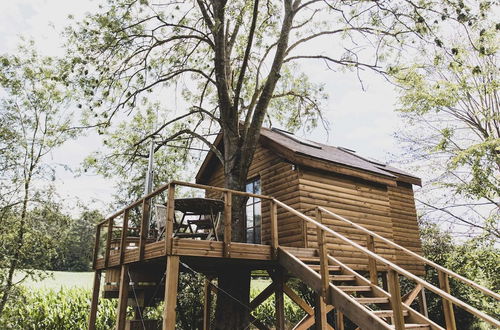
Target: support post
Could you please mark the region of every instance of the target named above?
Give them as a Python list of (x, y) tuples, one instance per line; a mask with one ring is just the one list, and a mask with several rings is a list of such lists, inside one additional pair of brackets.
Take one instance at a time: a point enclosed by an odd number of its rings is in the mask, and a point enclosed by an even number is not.
[(171, 255), (173, 247), (173, 234), (174, 226), (175, 204), (175, 184), (170, 183), (168, 189), (167, 211), (167, 215), (165, 233), (165, 247), (166, 255)]
[[(324, 301), (330, 303), (329, 298), (329, 286), (330, 282), (328, 265), (329, 266), (328, 260), (326, 240), (326, 235), (325, 231), (320, 228), (317, 229), (318, 250), (320, 262), (321, 289), (321, 296), (323, 297)], [(317, 222), (322, 223), (322, 215), (320, 209), (316, 207), (316, 218)]]
[(273, 253), (273, 258), (276, 259), (277, 257), (277, 250), (279, 246), (278, 228), (277, 213), (277, 204), (272, 200), (270, 201), (271, 205), (271, 212), (270, 216), (271, 226), (271, 245)]
[(176, 314), (177, 292), (178, 281), (179, 271), (179, 256), (168, 255), (166, 259), (166, 263), (165, 292), (164, 304), (163, 319), (163, 330), (174, 330), (176, 322)]
[(101, 229), (101, 225), (99, 224), (96, 229), (96, 234), (94, 247), (93, 264), (93, 269), (95, 269), (98, 256), (99, 245), (100, 239)]
[(88, 329), (91, 330), (95, 330), (98, 305), (99, 300), (99, 296), (101, 277), (101, 270), (97, 270), (94, 272), (94, 276), (93, 287), (91, 305), (89, 318), (88, 325)]
[(223, 194), (225, 195), (224, 218), (224, 243), (223, 241), (224, 247), (224, 257), (229, 258), (231, 257), (231, 250), (232, 228), (232, 192), (227, 191)]
[(139, 251), (138, 256), (139, 260), (143, 260), (144, 256), (144, 252), (146, 240), (148, 236), (150, 203), (145, 197), (142, 202), (142, 215), (140, 229)]
[(316, 294), (315, 302), (316, 302), (315, 306), (314, 315), (316, 329), (328, 329), (327, 314), (327, 307), (324, 299), (325, 298), (318, 294)]
[(275, 273), (275, 276), (273, 280), (276, 282), (275, 289), (275, 302), (276, 326), (276, 330), (285, 330), (285, 318), (284, 295), (284, 281), (283, 270), (279, 267)]
[(338, 310), (336, 312), (336, 325), (335, 330), (344, 330), (344, 314)]
[(419, 305), (420, 313), (424, 315), (427, 319), (428, 317), (428, 313), (426, 297), (425, 289), (424, 286), (420, 292), (420, 296), (418, 301)]
[(210, 278), (206, 278), (204, 282), (204, 300), (203, 321), (203, 330), (209, 330), (210, 328), (211, 305), (212, 299), (211, 280)]
[(128, 229), (128, 224), (129, 208), (124, 211), (123, 219), (123, 223), (121, 236), (120, 245), (120, 264), (123, 264), (126, 250), (126, 240)]
[[(445, 319), (446, 327), (447, 330), (456, 330), (456, 325), (452, 302), (451, 302), (444, 298), (442, 298), (442, 302)], [(450, 294), (450, 288), (448, 276), (447, 274), (439, 270), (438, 271), (439, 285), (441, 290), (445, 291), (446, 293)]]
[[(368, 258), (368, 266), (370, 278), (370, 282), (375, 285), (378, 285), (377, 267), (375, 258), (369, 257)], [(367, 249), (372, 252), (375, 252), (375, 246), (374, 237), (371, 235), (367, 235)]]
[(398, 273), (392, 269), (388, 269), (388, 282), (389, 292), (391, 296), (390, 300), (393, 313), (393, 322), (395, 330), (404, 330), (405, 328), (402, 304), (401, 298), (400, 285), (399, 280)]
[(126, 317), (128, 297), (129, 286), (128, 265), (122, 265), (121, 268), (120, 284), (119, 289), (118, 307), (117, 309), (116, 330), (121, 330), (125, 329)]
[(112, 238), (112, 234), (114, 222), (114, 219), (112, 218), (111, 217), (108, 221), (108, 229), (106, 242), (106, 246), (104, 263), (105, 267), (107, 267), (109, 262), (110, 248)]

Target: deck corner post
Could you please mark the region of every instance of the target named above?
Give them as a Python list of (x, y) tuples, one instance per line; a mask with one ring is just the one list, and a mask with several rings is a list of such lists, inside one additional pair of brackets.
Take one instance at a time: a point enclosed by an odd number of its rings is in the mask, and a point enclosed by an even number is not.
[(180, 260), (179, 256), (169, 255), (166, 259), (166, 265), (165, 288), (164, 306), (163, 317), (163, 323), (162, 330), (174, 330), (176, 323), (176, 313), (177, 295), (177, 291), (179, 272), (179, 266)]
[(229, 190), (224, 193), (225, 204), (224, 207), (224, 239), (223, 243), (224, 245), (224, 249), (223, 253), (224, 257), (229, 258), (231, 257), (231, 251), (232, 229), (232, 194)]
[(335, 330), (344, 330), (344, 314), (340, 311), (337, 308), (336, 317), (336, 322), (335, 320), (336, 325)]
[(393, 322), (395, 330), (405, 330), (405, 325), (403, 313), (402, 301), (400, 288), (399, 275), (395, 270), (389, 268), (388, 273), (388, 286), (389, 288), (391, 307), (393, 311)]
[(106, 242), (106, 246), (104, 262), (105, 267), (107, 267), (109, 263), (110, 252), (111, 246), (112, 235), (114, 224), (114, 219), (112, 216), (108, 221), (108, 228)]
[(150, 214), (150, 205), (151, 201), (149, 201), (145, 196), (142, 201), (142, 215), (140, 227), (139, 250), (138, 259), (143, 261), (144, 257), (144, 252), (146, 241), (148, 237), (149, 218)]
[(129, 269), (128, 265), (122, 265), (121, 270), (119, 290), (118, 304), (117, 311), (116, 326), (116, 330), (121, 330), (125, 329), (126, 317), (128, 298), (129, 284), (130, 280), (128, 275)]
[[(455, 317), (453, 309), (453, 303), (445, 298), (443, 296), (442, 301), (443, 311), (444, 311), (446, 330), (457, 330), (456, 326)], [(440, 289), (444, 291), (448, 294), (450, 294), (450, 290), (449, 279), (448, 274), (438, 269), (438, 276)]]
[(165, 249), (166, 255), (171, 255), (173, 248), (173, 239), (172, 241), (173, 235), (174, 220), (175, 208), (175, 183), (170, 183), (168, 187), (167, 214), (165, 236)]
[(121, 236), (120, 243), (120, 251), (119, 249), (120, 257), (120, 264), (123, 264), (126, 250), (126, 241), (128, 229), (128, 225), (129, 209), (126, 209), (124, 212), (123, 219), (123, 223)]
[(93, 288), (91, 301), (90, 312), (88, 323), (88, 329), (91, 330), (95, 330), (96, 328), (97, 310), (98, 309), (99, 297), (101, 278), (101, 270), (95, 270), (94, 275)]
[(275, 288), (275, 304), (276, 326), (276, 330), (285, 330), (285, 317), (284, 294), (284, 273), (280, 266), (276, 271), (273, 280), (276, 283)]
[(316, 294), (315, 305), (314, 314), (314, 318), (316, 329), (328, 329), (327, 314), (327, 305), (325, 301), (325, 298), (319, 294)]
[(205, 278), (204, 285), (204, 300), (203, 321), (203, 330), (209, 330), (210, 328), (210, 317), (212, 298), (212, 287), (211, 278)]
[(101, 224), (98, 224), (96, 228), (96, 235), (94, 244), (93, 259), (92, 268), (95, 269), (98, 256), (100, 239), (101, 231)]
[(271, 211), (270, 215), (271, 227), (271, 243), (273, 259), (277, 259), (277, 250), (279, 246), (278, 228), (277, 209), (277, 204), (272, 200), (270, 201), (271, 205)]

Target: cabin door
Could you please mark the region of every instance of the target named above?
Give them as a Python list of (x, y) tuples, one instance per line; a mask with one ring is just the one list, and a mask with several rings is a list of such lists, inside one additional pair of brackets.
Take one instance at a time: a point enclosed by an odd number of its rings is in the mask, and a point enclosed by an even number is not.
[[(261, 220), (262, 219), (261, 212), (261, 199), (259, 198), (249, 197), (246, 204), (246, 242), (250, 243), (261, 244)], [(246, 192), (257, 194), (261, 194), (261, 185), (260, 178), (255, 178), (248, 181), (246, 185)]]

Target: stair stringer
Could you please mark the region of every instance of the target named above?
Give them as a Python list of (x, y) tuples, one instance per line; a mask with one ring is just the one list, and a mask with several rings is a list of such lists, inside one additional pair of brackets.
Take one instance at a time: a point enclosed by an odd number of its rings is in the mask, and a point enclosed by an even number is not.
[[(392, 329), (391, 326), (378, 317), (370, 313), (366, 308), (344, 292), (330, 284), (330, 304), (332, 305), (352, 321), (357, 324), (360, 328), (365, 329), (381, 330)], [(278, 262), (291, 273), (300, 279), (311, 288), (317, 292), (321, 292), (321, 279), (320, 275), (309, 267), (299, 259), (280, 247), (278, 250)]]
[[(371, 286), (375, 296), (386, 297), (390, 297), (390, 294), (379, 287), (373, 284), (367, 279), (349, 267), (330, 255), (328, 257), (330, 263), (341, 267), (344, 272), (355, 276), (356, 282), (358, 284)], [(408, 311), (407, 321), (414, 323), (427, 324), (433, 330), (446, 330), (434, 322), (409, 306), (403, 303), (402, 305), (404, 310)]]

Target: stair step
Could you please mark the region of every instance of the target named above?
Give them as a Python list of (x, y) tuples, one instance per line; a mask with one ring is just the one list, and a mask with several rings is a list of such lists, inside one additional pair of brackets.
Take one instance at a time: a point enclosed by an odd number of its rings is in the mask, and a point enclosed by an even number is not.
[(389, 298), (387, 297), (358, 297), (360, 298), (355, 298), (356, 301), (362, 304), (372, 304), (387, 303), (389, 302)]
[(319, 257), (298, 257), (302, 262), (307, 263), (319, 263), (320, 261)]
[[(340, 266), (337, 266), (329, 265), (328, 268), (330, 272), (335, 271), (339, 271), (341, 270)], [(309, 265), (309, 267), (316, 271), (319, 271), (320, 269), (320, 265)]]
[(353, 275), (331, 275), (330, 277), (330, 281), (351, 281), (355, 280), (355, 276)]
[[(421, 329), (419, 330), (426, 329), (431, 329), (429, 325), (430, 324), (405, 324), (405, 329)], [(393, 324), (391, 327), (391, 328), (395, 328)]]
[(337, 286), (337, 288), (347, 292), (368, 292), (372, 290), (371, 286)]
[[(392, 317), (393, 315), (393, 311), (391, 310), (378, 310), (376, 311), (372, 311), (375, 315), (382, 318), (387, 317)], [(407, 310), (403, 310), (403, 316), (407, 316), (408, 315), (408, 311)]]

